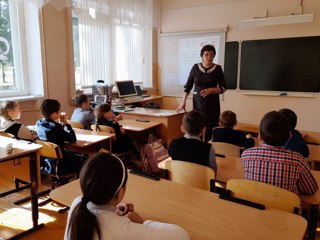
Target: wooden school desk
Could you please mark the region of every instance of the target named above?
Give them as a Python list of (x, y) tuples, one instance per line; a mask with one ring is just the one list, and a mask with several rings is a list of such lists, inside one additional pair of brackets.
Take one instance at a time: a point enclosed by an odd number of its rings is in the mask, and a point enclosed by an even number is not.
[[(218, 194), (194, 188), (162, 179), (158, 181), (151, 180), (147, 178), (134, 175), (129, 173), (127, 188), (124, 201), (133, 203), (137, 212), (144, 218), (153, 220), (178, 224), (187, 230), (192, 240), (213, 240), (217, 239), (240, 240), (265, 240), (288, 239), (292, 240), (299, 239), (303, 239), (307, 224), (306, 220), (300, 216), (285, 212), (273, 209), (260, 210), (250, 207), (224, 200), (219, 199)], [(74, 198), (81, 195), (79, 180), (70, 183), (55, 189), (50, 193), (50, 197), (55, 201), (67, 206), (70, 206)]]
[(162, 102), (163, 98), (162, 96), (154, 95), (150, 95), (150, 97), (141, 98), (140, 100), (132, 100), (116, 99), (112, 101), (112, 105), (122, 104), (125, 105), (129, 105), (137, 103), (140, 103), (143, 107), (146, 103), (151, 102), (159, 104), (160, 107), (162, 107)]
[(98, 152), (100, 144), (103, 142), (109, 141), (110, 153), (112, 152), (112, 140), (115, 136), (115, 134), (103, 132), (98, 132), (89, 130), (81, 129), (74, 128), (75, 133), (78, 140), (74, 143), (67, 143), (65, 144), (65, 148), (70, 151), (81, 153), (90, 154)]
[[(30, 186), (31, 200), (31, 206), (33, 226), (31, 229), (27, 230), (16, 235), (9, 239), (18, 239), (27, 234), (34, 231), (39, 228), (43, 227), (43, 224), (38, 224), (38, 177), (40, 172), (37, 166), (37, 151), (43, 147), (37, 144), (31, 143), (26, 143), (25, 141), (21, 141), (14, 139), (0, 136), (0, 166), (1, 168), (1, 163), (5, 163), (9, 161), (14, 161), (19, 158), (28, 157), (29, 159), (29, 165), (31, 188)], [(6, 147), (8, 143), (13, 143), (13, 153), (7, 153)]]
[(119, 120), (118, 123), (123, 126), (124, 129), (129, 131), (140, 132), (154, 128), (161, 125), (161, 123), (159, 122), (155, 122), (147, 120), (138, 121), (134, 119), (122, 119), (124, 120)]
[[(309, 215), (308, 226), (309, 240), (314, 239), (315, 239), (316, 235), (317, 224), (318, 216), (318, 207), (320, 203), (320, 190), (317, 191), (317, 192), (311, 195), (299, 195), (301, 202), (305, 204), (310, 205), (310, 211)], [(317, 182), (319, 189), (320, 187), (320, 171), (312, 171), (311, 170), (312, 174)]]
[(164, 141), (165, 145), (168, 147), (171, 141), (176, 138), (183, 136), (183, 134), (180, 129), (182, 122), (182, 118), (185, 113), (177, 113), (173, 110), (157, 109), (142, 108), (138, 107), (136, 108), (127, 108), (123, 110), (119, 110), (115, 108), (113, 108), (114, 111), (120, 113), (124, 119), (144, 120), (148, 120), (152, 122), (156, 122), (161, 123), (158, 134), (160, 138)]

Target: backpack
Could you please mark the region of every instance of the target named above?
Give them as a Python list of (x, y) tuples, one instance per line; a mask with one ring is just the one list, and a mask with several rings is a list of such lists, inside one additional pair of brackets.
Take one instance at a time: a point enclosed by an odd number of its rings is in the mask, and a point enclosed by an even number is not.
[(153, 134), (149, 134), (149, 136), (148, 143), (141, 147), (140, 152), (142, 164), (142, 170), (147, 173), (157, 173), (161, 171), (157, 164), (169, 157), (167, 149), (163, 146), (162, 141), (161, 139), (157, 139)]

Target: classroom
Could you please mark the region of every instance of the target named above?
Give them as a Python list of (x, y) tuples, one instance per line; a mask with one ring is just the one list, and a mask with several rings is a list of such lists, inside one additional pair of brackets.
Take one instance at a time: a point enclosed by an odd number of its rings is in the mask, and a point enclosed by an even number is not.
[[(132, 79), (148, 89), (147, 93), (153, 95), (162, 97), (160, 102), (161, 108), (172, 112), (164, 113), (158, 132), (165, 142), (169, 143), (175, 136), (183, 136), (180, 132), (180, 124), (182, 115), (175, 118), (173, 113), (182, 101), (183, 89), (175, 94), (164, 95), (162, 55), (161, 42), (168, 36), (197, 35), (221, 32), (225, 34), (225, 42), (243, 42), (253, 40), (310, 37), (320, 36), (320, 2), (315, 0), (198, 0), (144, 0), (151, 4), (152, 14), (152, 32), (147, 57), (144, 61), (148, 61), (149, 68), (145, 72), (144, 80)], [(28, 74), (30, 79), (28, 93), (11, 96), (6, 94), (6, 89), (0, 88), (1, 94), (0, 100), (14, 100), (19, 102), (22, 114), (20, 120), (25, 125), (34, 125), (41, 117), (40, 106), (43, 99), (47, 98), (60, 100), (63, 112), (71, 116), (75, 107), (74, 100), (79, 89), (77, 79), (77, 65), (74, 59), (75, 52), (73, 44), (73, 22), (71, 9), (72, 1), (59, 1), (51, 0), (34, 8), (35, 3), (40, 1), (26, 0), (26, 8), (29, 9), (25, 17), (26, 22), (35, 22), (40, 24), (40, 28), (28, 26), (24, 31), (28, 40), (26, 44), (29, 48), (26, 58), (39, 60), (31, 61), (33, 65), (42, 67), (31, 67)], [(283, 96), (280, 91), (248, 91), (237, 89), (229, 89), (226, 81), (227, 89), (220, 98), (221, 111), (230, 110), (236, 112), (238, 122), (252, 126), (258, 126), (261, 119), (266, 112), (287, 108), (292, 109), (298, 116), (297, 130), (314, 133), (318, 136), (320, 132), (319, 92), (286, 92)], [(296, 16), (305, 14), (312, 15), (312, 21), (303, 23), (288, 23), (282, 24), (278, 20), (267, 26), (241, 26), (241, 21), (248, 19), (265, 19), (289, 16)], [(308, 230), (305, 223), (300, 223), (304, 227), (293, 228), (294, 220), (288, 219), (288, 227), (292, 233), (288, 235), (279, 235), (278, 239), (302, 239)], [(142, 200), (133, 190), (140, 190), (138, 184), (145, 184), (145, 180), (134, 182), (129, 180), (128, 196), (137, 201)], [(219, 201), (218, 197), (212, 197), (207, 193), (201, 193), (196, 189), (189, 192), (198, 195), (203, 201), (199, 208), (212, 201)], [(153, 200), (166, 194), (165, 189), (172, 187), (165, 184), (155, 190), (155, 195), (149, 198)], [(173, 203), (168, 212), (160, 213), (155, 220), (163, 220), (170, 209), (178, 209), (176, 214), (185, 214), (179, 208), (179, 203)], [(280, 231), (287, 226), (283, 222), (286, 217), (273, 211)], [(50, 234), (56, 231), (49, 227), (40, 238), (36, 233), (31, 233), (30, 238), (26, 235), (23, 239), (44, 239), (44, 234)], [(197, 236), (197, 230), (192, 230), (191, 239), (218, 239), (205, 234)], [(183, 195), (171, 197), (177, 201), (183, 201), (182, 197), (188, 189), (183, 187), (175, 189)], [(95, 41), (94, 36), (87, 41), (98, 47), (107, 39)], [(78, 0), (88, 7), (89, 2), (98, 4), (105, 1), (90, 0)], [(210, 210), (214, 211), (223, 218), (223, 210), (210, 205)], [(171, 117), (178, 129), (173, 130), (167, 130)], [(190, 96), (187, 100), (186, 111), (192, 111), (192, 99)], [(88, 76), (92, 84), (96, 80), (101, 79), (99, 75)], [(255, 219), (264, 218), (263, 213), (249, 215)], [(103, 63), (107, 66), (110, 61), (116, 61), (120, 66), (121, 62), (116, 57)], [(229, 221), (251, 221), (248, 216), (241, 219), (234, 219)], [(37, 34), (41, 37), (33, 42), (31, 32)], [(166, 204), (171, 205), (170, 201), (165, 200), (159, 207), (166, 208)], [(312, 232), (313, 239), (320, 239), (320, 233)], [(186, 220), (181, 220), (181, 224), (193, 228)], [(259, 232), (252, 236), (244, 239), (258, 239)], [(70, 205), (70, 199), (62, 199), (66, 206)], [(235, 207), (234, 212), (241, 214), (242, 208)], [(205, 213), (201, 212), (195, 217), (206, 218)], [(113, 74), (112, 81), (125, 80), (122, 76), (117, 80)], [(185, 210), (188, 218), (195, 212)], [(266, 234), (265, 239), (270, 239), (274, 236), (271, 231), (270, 235)], [(205, 225), (220, 223), (209, 220)], [(154, 121), (161, 115), (154, 115), (150, 122)], [(63, 223), (66, 223), (67, 214), (63, 212), (64, 218)], [(120, 0), (124, 5), (131, 0)], [(73, 189), (69, 187), (66, 191), (71, 191), (74, 197)], [(106, 69), (102, 76), (109, 76)], [(272, 216), (267, 215), (267, 220), (272, 220)], [(148, 121), (151, 119), (142, 117), (142, 120)], [(242, 237), (247, 233), (239, 231)], [(125, 114), (130, 120), (130, 112)], [(86, 86), (85, 93), (91, 87)], [(313, 205), (317, 211), (319, 205)], [(222, 234), (220, 239), (228, 237)], [(305, 202), (312, 201), (306, 197)], [(63, 234), (60, 228), (59, 237)], [(141, 192), (141, 196), (149, 196)], [(146, 213), (148, 217), (154, 217), (150, 214)], [(184, 206), (189, 207), (188, 201)], [(305, 81), (301, 79), (301, 86)], [(210, 229), (210, 225), (203, 228)], [(74, 189), (78, 190), (78, 184)], [(102, 48), (97, 50), (103, 52)], [(104, 2), (114, 2), (108, 0)], [(185, 78), (180, 81), (185, 82)], [(109, 11), (104, 9), (100, 11)], [(200, 55), (198, 61), (201, 61)], [(101, 70), (92, 70), (97, 72)]]

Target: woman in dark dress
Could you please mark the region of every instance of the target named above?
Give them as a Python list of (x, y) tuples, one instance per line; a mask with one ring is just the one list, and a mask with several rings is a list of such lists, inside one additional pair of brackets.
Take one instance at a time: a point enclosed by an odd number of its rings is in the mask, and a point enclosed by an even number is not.
[(216, 51), (213, 45), (205, 45), (201, 50), (200, 55), (202, 59), (202, 62), (194, 65), (191, 70), (187, 81), (183, 88), (185, 88), (183, 97), (182, 102), (177, 109), (177, 113), (183, 110), (186, 111), (185, 109), (187, 97), (194, 85), (193, 104), (193, 109), (201, 112), (205, 116), (206, 122), (205, 126), (206, 126), (205, 140), (208, 141), (211, 139), (212, 133), (213, 128), (219, 125), (220, 105), (219, 99), (219, 95), (226, 91), (226, 86), (223, 72), (221, 66), (212, 62), (216, 54)]

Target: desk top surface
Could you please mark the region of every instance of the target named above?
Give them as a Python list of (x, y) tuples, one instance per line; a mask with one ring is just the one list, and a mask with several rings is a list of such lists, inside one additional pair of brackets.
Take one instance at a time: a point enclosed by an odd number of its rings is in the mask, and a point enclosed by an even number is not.
[[(34, 152), (35, 152), (43, 147), (42, 146), (38, 144), (27, 142), (29, 141), (19, 140), (15, 139), (6, 137), (0, 136), (0, 161), (2, 161), (16, 157), (18, 157), (21, 155), (22, 155)], [(12, 153), (9, 153), (8, 155), (6, 147), (8, 143), (12, 143), (13, 145), (13, 149)]]
[(115, 137), (115, 134), (104, 132), (98, 132), (89, 130), (74, 128), (73, 129), (75, 132), (77, 138), (77, 142), (75, 143), (70, 144), (70, 145), (80, 147), (85, 147), (90, 146), (95, 144), (106, 140), (111, 138)]
[(150, 101), (158, 99), (162, 99), (163, 98), (162, 96), (154, 95), (150, 95), (149, 97), (145, 97), (140, 99), (141, 100), (129, 100), (119, 99), (115, 99), (112, 101), (112, 105), (115, 106), (120, 104), (124, 104), (126, 105), (139, 102), (143, 102)]
[(152, 121), (145, 120), (141, 120), (137, 119), (138, 120), (130, 119), (124, 119), (118, 121), (120, 125), (122, 125), (124, 129), (131, 131), (139, 132), (147, 130), (157, 126), (161, 125), (161, 123)]
[[(131, 202), (135, 204), (135, 210), (141, 214), (144, 218), (153, 220), (178, 224), (187, 230), (192, 240), (234, 239), (240, 240), (243, 239), (249, 240), (264, 239), (302, 239), (307, 225), (307, 221), (300, 216), (282, 211), (271, 209), (261, 210), (219, 199), (217, 194), (164, 180), (156, 181), (135, 175), (129, 174), (126, 193), (124, 201)], [(54, 190), (50, 194), (50, 198), (69, 207), (75, 197), (81, 195), (79, 179)]]
[(174, 110), (158, 109), (143, 108), (139, 107), (133, 108), (127, 108), (127, 107), (123, 110), (113, 108), (115, 112), (121, 113), (132, 114), (143, 115), (161, 117), (167, 117), (183, 114), (185, 113), (178, 113)]

